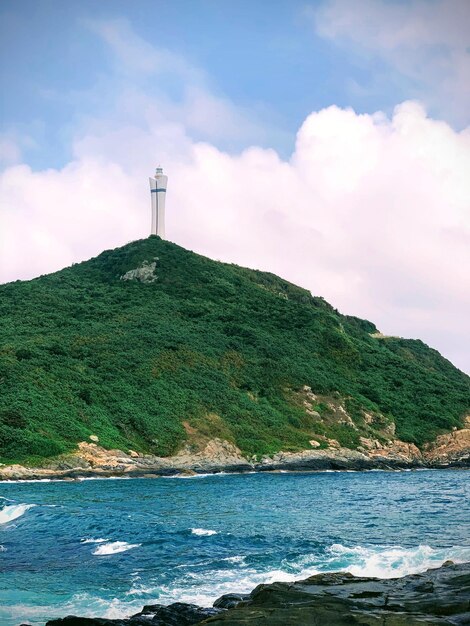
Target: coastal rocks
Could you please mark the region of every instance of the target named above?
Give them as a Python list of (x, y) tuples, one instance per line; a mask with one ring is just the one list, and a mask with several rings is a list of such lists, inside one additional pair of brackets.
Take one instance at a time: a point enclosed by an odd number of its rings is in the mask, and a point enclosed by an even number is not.
[(163, 457), (141, 454), (134, 451), (108, 450), (96, 443), (88, 441), (79, 443), (75, 452), (50, 460), (39, 468), (31, 468), (18, 465), (0, 465), (0, 480), (18, 480), (120, 476), (139, 477), (226, 472), (269, 471), (304, 471), (349, 470), (358, 471), (376, 469), (388, 470), (421, 468), (470, 467), (470, 416), (468, 416), (464, 428), (438, 437), (421, 451), (413, 444), (394, 439), (382, 440), (370, 437), (360, 437), (360, 446), (355, 450), (341, 447), (338, 441), (317, 434), (310, 441), (310, 449), (297, 452), (279, 452), (273, 455), (265, 455), (260, 458), (253, 456), (247, 460), (233, 443), (219, 438), (202, 438), (196, 443), (187, 443), (175, 456)]
[(148, 620), (150, 618), (152, 626), (190, 626), (194, 624), (198, 624), (210, 617), (220, 613), (222, 609), (212, 608), (202, 608), (192, 604), (180, 603), (174, 603), (168, 606), (156, 605), (145, 606), (142, 612), (133, 617), (145, 616)]
[(81, 442), (78, 445), (78, 452), (77, 456), (79, 456), (86, 461), (92, 466), (98, 466), (109, 465), (113, 466), (125, 464), (130, 456), (119, 450), (107, 450), (95, 443)]
[(345, 448), (341, 448), (335, 440), (328, 440), (329, 448), (309, 450), (298, 452), (280, 452), (270, 457), (263, 457), (259, 463), (255, 463), (254, 469), (258, 471), (282, 470), (301, 471), (342, 470), (395, 469), (410, 467), (422, 467), (423, 463), (420, 453), (416, 458), (402, 453), (399, 446), (383, 448), (373, 451), (367, 450), (353, 450)]
[(139, 613), (127, 619), (109, 619), (68, 617), (47, 622), (46, 626), (190, 626), (194, 625), (221, 626), (252, 626), (256, 625), (277, 626), (348, 626), (352, 625), (375, 626), (435, 626), (470, 623), (470, 563), (456, 565), (448, 561), (442, 567), (417, 574), (394, 579), (384, 579), (356, 577), (349, 573), (323, 573), (295, 582), (279, 582), (259, 585), (249, 595), (226, 594), (214, 602), (214, 608), (201, 608), (191, 604), (176, 603), (166, 607), (159, 605), (147, 606)]
[[(28, 468), (17, 464), (5, 466), (0, 467), (0, 476), (1, 480), (23, 480), (37, 477), (37, 470)], [(41, 470), (44, 471), (48, 473), (48, 470)]]
[(156, 626), (190, 626), (201, 623), (210, 617), (219, 614), (221, 609), (213, 608), (202, 608), (192, 604), (180, 603), (174, 603), (168, 606), (156, 605), (151, 605), (145, 606), (141, 612), (129, 618), (125, 619), (85, 618), (70, 616), (60, 619), (52, 620), (47, 622), (46, 626)]
[(366, 451), (368, 455), (371, 459), (386, 459), (400, 463), (423, 465), (423, 457), (421, 452), (416, 445), (397, 440), (393, 440), (383, 444), (377, 440), (360, 437), (361, 451)]
[(374, 449), (379, 449), (382, 447), (379, 441), (375, 439), (367, 438), (363, 437), (359, 437), (360, 447), (360, 448), (369, 450)]
[(468, 466), (470, 463), (470, 416), (467, 416), (464, 421), (465, 427), (437, 437), (435, 441), (425, 446), (424, 450), (424, 454), (427, 461), (444, 466), (450, 464), (455, 465)]
[(253, 469), (248, 462), (242, 455), (241, 450), (231, 443), (218, 438), (214, 438), (206, 442), (199, 451), (193, 451), (190, 445), (184, 447), (173, 459), (173, 466), (181, 468), (190, 468), (196, 471), (199, 469), (203, 471), (219, 471), (228, 469), (241, 471)]
[[(449, 624), (470, 624), (470, 563), (458, 565), (451, 564), (419, 574), (396, 579), (381, 579), (356, 577), (348, 573), (331, 573), (315, 575), (305, 580), (292, 583), (284, 582), (258, 586), (250, 595), (233, 608), (203, 622), (209, 626), (239, 626), (257, 624), (276, 626), (294, 625), (299, 626), (347, 626), (354, 624), (385, 626), (426, 626)], [(216, 601), (217, 606), (223, 605), (223, 597)]]
[(214, 602), (213, 606), (217, 608), (228, 609), (235, 607), (241, 603), (250, 599), (250, 594), (245, 594), (229, 593), (224, 595), (219, 598)]
[(207, 441), (196, 451), (189, 444), (172, 457), (160, 457), (149, 455), (142, 455), (130, 450), (128, 454), (120, 450), (108, 450), (95, 443), (79, 442), (76, 453), (65, 455), (57, 459), (49, 461), (47, 465), (41, 468), (30, 468), (19, 465), (0, 466), (0, 480), (12, 480), (95, 477), (120, 476), (139, 477), (174, 475), (179, 474), (188, 476), (200, 473), (212, 473), (226, 471), (252, 471), (254, 466), (243, 457), (240, 450), (230, 442), (216, 438)]

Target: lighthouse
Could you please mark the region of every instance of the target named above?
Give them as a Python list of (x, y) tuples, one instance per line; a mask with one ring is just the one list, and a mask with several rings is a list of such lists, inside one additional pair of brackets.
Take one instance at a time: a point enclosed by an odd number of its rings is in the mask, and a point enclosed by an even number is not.
[(168, 177), (163, 174), (163, 169), (158, 166), (154, 177), (149, 178), (151, 197), (151, 209), (152, 213), (151, 220), (151, 235), (157, 235), (164, 239), (165, 237), (165, 206), (166, 192)]

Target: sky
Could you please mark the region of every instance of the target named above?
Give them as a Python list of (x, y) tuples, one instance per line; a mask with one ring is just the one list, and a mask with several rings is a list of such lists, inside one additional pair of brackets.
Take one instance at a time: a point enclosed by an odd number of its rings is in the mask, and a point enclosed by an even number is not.
[(1, 0), (0, 15), (0, 282), (29, 279), (55, 270), (150, 234), (150, 197), (147, 179), (161, 163), (169, 177), (166, 217), (168, 239), (212, 258), (270, 271), (319, 294), (344, 313), (372, 320), (384, 334), (422, 339), (464, 371), (470, 372), (470, 5), (467, 0), (235, 0), (69, 0)]

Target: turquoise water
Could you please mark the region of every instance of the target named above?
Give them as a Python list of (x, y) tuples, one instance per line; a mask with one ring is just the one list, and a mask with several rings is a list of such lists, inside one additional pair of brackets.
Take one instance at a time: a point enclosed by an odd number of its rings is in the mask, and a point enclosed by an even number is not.
[(118, 617), (138, 612), (144, 604), (180, 600), (206, 605), (227, 591), (248, 591), (261, 582), (302, 578), (320, 571), (347, 570), (353, 573), (384, 577), (399, 576), (440, 565), (444, 560), (470, 561), (470, 472), (457, 471), (219, 475), (203, 477), (63, 482), (0, 483), (0, 567), (0, 623), (5, 626), (15, 626), (23, 621), (42, 625), (47, 619), (72, 614)]

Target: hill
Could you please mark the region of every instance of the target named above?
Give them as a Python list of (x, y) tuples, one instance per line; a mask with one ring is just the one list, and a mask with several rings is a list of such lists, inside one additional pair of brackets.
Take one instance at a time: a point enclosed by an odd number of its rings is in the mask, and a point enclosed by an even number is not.
[(1, 343), (0, 356), (0, 462), (37, 462), (72, 450), (77, 444), (95, 434), (103, 446), (167, 456), (199, 438), (217, 437), (236, 444), (247, 456), (309, 448), (312, 437), (320, 447), (332, 446), (332, 438), (345, 447), (356, 448), (363, 436), (383, 441), (395, 437), (421, 445), (445, 431), (462, 426), (462, 418), (470, 406), (470, 379), (422, 341), (382, 337), (371, 322), (340, 314), (324, 300), (272, 274), (216, 262), (153, 236), (104, 253), (90, 260), (37, 279), (0, 286)]

